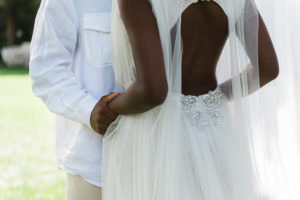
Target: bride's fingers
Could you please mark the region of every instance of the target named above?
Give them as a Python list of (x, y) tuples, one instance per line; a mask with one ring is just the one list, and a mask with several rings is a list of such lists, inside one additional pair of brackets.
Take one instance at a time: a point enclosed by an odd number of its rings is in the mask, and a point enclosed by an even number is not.
[(121, 94), (119, 93), (113, 93), (109, 95), (104, 98), (105, 101), (109, 103), (110, 102), (115, 98)]

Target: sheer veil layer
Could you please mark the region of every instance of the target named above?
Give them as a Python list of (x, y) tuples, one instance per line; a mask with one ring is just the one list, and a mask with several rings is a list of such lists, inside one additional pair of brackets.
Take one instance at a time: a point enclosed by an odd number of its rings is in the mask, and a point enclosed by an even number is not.
[[(181, 15), (186, 8), (198, 0), (149, 0), (158, 24), (163, 51), (169, 89), (169, 94), (164, 104), (145, 113), (136, 115), (120, 116), (116, 122), (111, 125), (104, 139), (103, 180), (103, 200), (110, 200), (241, 200), (270, 200), (278, 199), (287, 200), (292, 199), (287, 191), (275, 191), (268, 183), (266, 156), (270, 149), (274, 155), (275, 147), (269, 148), (268, 138), (276, 145), (277, 136), (272, 136), (267, 130), (270, 125), (264, 117), (261, 94), (256, 92), (260, 88), (259, 71), (258, 46), (259, 13), (253, 0), (215, 0), (227, 16), (229, 33), (228, 39), (218, 64), (217, 74), (219, 85), (218, 90), (199, 97), (184, 97), (181, 93), (181, 81), (182, 53), (183, 49), (181, 33)], [(118, 1), (113, 0), (112, 30), (113, 64), (117, 83), (121, 91), (125, 91), (135, 79), (135, 65), (127, 33), (119, 12)], [(281, 165), (282, 157), (276, 156), (278, 179), (272, 181), (286, 181), (284, 169)], [(196, 119), (200, 126), (193, 126), (190, 122)], [(215, 123), (220, 121), (220, 126)]]

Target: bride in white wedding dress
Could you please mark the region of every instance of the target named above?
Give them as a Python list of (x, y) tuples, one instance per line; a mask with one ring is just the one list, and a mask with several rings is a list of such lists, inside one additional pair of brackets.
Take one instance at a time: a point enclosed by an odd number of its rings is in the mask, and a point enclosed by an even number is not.
[(249, 95), (274, 79), (278, 74), (278, 65), (275, 52), (265, 26), (252, 0), (221, 0), (209, 1), (185, 0), (115, 0), (113, 4), (112, 32), (113, 54), (113, 64), (117, 83), (122, 93), (110, 103), (110, 108), (121, 115), (108, 129), (104, 138), (103, 183), (103, 200), (248, 200), (269, 199), (268, 195), (264, 193), (258, 172), (256, 168), (252, 137), (252, 132), (260, 133), (258, 96)]

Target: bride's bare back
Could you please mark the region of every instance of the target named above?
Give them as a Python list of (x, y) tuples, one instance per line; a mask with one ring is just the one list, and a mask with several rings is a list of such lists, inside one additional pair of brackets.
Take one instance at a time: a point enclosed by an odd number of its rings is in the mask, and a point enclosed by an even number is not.
[(182, 27), (183, 49), (182, 84), (182, 88), (183, 94), (190, 95), (200, 95), (216, 88), (217, 86), (217, 82), (215, 74), (216, 66), (226, 41), (228, 36), (228, 27), (227, 16), (219, 5), (214, 2), (201, 2), (193, 4), (186, 9), (182, 16)]
[[(163, 103), (168, 93), (168, 85), (164, 63), (163, 51), (157, 22), (149, 0), (118, 0), (120, 14), (126, 28), (131, 46), (135, 63), (136, 75), (136, 79), (128, 89), (110, 104), (111, 109), (120, 114), (132, 114), (145, 112)], [(190, 95), (200, 95), (216, 88), (217, 83), (215, 74), (216, 66), (225, 43), (228, 36), (228, 24), (226, 15), (218, 4), (212, 1), (208, 2), (200, 1), (190, 5), (182, 15), (183, 58), (182, 73), (183, 94)], [(258, 50), (260, 87), (275, 79), (278, 74), (278, 64), (276, 55), (269, 35), (261, 17), (259, 17)], [(244, 48), (247, 50), (247, 43)]]

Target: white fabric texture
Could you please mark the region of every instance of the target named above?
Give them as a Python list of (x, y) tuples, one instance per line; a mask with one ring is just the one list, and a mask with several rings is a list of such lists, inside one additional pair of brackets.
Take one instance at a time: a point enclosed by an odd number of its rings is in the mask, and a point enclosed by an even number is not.
[(111, 0), (98, 1), (94, 0), (77, 1), (71, 0), (43, 0), (36, 19), (31, 48), (30, 71), (33, 90), (36, 96), (40, 97), (47, 106), (49, 110), (57, 114), (56, 121), (56, 147), (57, 159), (59, 167), (72, 174), (79, 175), (90, 183), (101, 186), (102, 137), (94, 132), (90, 127), (90, 118), (91, 112), (97, 102), (102, 96), (116, 91), (112, 66), (110, 26), (111, 18)]
[[(182, 96), (181, 91), (181, 68), (182, 52), (181, 29), (181, 15), (188, 6), (198, 1), (170, 0), (149, 0), (158, 24), (163, 51), (169, 89), (169, 94), (164, 104), (145, 113), (137, 115), (121, 116), (117, 122), (111, 126), (104, 140), (103, 165), (103, 200), (110, 200), (242, 200), (264, 200), (272, 197), (264, 186), (262, 179), (266, 176), (259, 168), (256, 140), (257, 136), (266, 135), (260, 100), (261, 94), (251, 95), (259, 90), (258, 33), (258, 13), (255, 3), (251, 0), (230, 0), (216, 1), (228, 17), (229, 37), (218, 65), (218, 78), (219, 86), (216, 90), (200, 96)], [(118, 7), (118, 1), (114, 0), (113, 5), (112, 34), (113, 63), (117, 85), (123, 93), (135, 79), (135, 70), (130, 43)]]
[[(256, 0), (259, 9), (266, 22), (278, 56), (280, 67), (280, 72), (278, 80), (261, 91), (262, 101), (264, 105), (263, 112), (269, 123), (267, 127), (269, 134), (258, 137), (256, 143), (260, 145), (258, 149), (260, 156), (259, 162), (261, 171), (265, 172), (263, 178), (264, 186), (269, 193), (272, 199), (289, 200), (296, 200), (300, 199), (300, 142), (299, 138), (300, 128), (299, 124), (300, 120), (300, 95), (299, 91), (300, 85), (300, 72), (299, 68), (300, 60), (299, 53), (300, 55), (300, 12), (300, 2), (296, 0), (287, 0), (283, 2), (279, 0)], [(284, 167), (284, 173), (281, 172)]]

